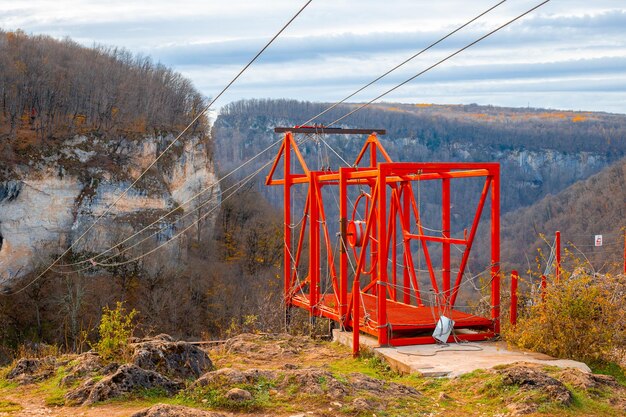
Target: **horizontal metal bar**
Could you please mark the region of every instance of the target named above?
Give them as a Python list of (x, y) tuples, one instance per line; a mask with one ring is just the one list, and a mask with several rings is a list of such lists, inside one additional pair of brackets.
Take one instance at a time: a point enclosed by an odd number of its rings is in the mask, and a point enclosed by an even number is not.
[(455, 244), (462, 245), (467, 245), (468, 242), (466, 240), (462, 239), (446, 238), (433, 236), (421, 235), (406, 233), (405, 236), (412, 239), (430, 241), (445, 243)]
[(370, 134), (374, 133), (382, 135), (386, 134), (386, 129), (351, 129), (335, 128), (331, 128), (320, 126), (307, 126), (299, 127), (295, 127), (275, 127), (275, 133), (283, 133), (287, 132), (298, 133), (343, 134)]

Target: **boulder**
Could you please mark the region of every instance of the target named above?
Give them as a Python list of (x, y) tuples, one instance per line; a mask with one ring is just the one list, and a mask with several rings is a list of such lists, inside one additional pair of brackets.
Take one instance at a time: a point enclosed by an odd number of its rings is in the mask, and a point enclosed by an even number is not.
[(101, 371), (106, 367), (101, 357), (97, 353), (89, 351), (80, 355), (72, 362), (76, 362), (68, 369), (67, 375), (61, 380), (60, 385), (63, 387), (70, 387), (77, 381), (87, 376), (92, 376), (98, 373), (105, 373)]
[(224, 414), (200, 410), (188, 407), (162, 404), (158, 404), (136, 413), (130, 417), (227, 417)]
[(158, 335), (158, 336), (135, 343), (131, 344), (133, 351), (132, 362), (139, 367), (145, 369), (155, 371), (172, 378), (182, 380), (191, 378), (196, 379), (206, 372), (213, 369), (213, 364), (207, 353), (198, 347), (187, 342), (181, 341), (175, 342), (169, 335)]
[(182, 388), (182, 384), (174, 382), (154, 371), (143, 369), (133, 364), (126, 364), (118, 368), (116, 372), (98, 381), (92, 378), (86, 381), (75, 389), (67, 393), (65, 399), (70, 404), (80, 404), (87, 405), (117, 397), (144, 389), (162, 389), (167, 395), (173, 395)]
[(539, 400), (532, 395), (522, 401), (510, 403), (506, 406), (511, 415), (522, 415), (534, 413), (538, 410), (541, 403), (546, 402), (565, 406), (571, 404), (573, 398), (572, 394), (562, 382), (552, 377), (535, 364), (518, 363), (504, 369), (494, 371), (503, 376), (502, 381), (504, 385), (515, 385), (524, 390), (535, 391), (543, 397), (544, 395), (548, 398)]
[(569, 368), (562, 371), (558, 374), (559, 379), (575, 387), (586, 390), (604, 387), (610, 387), (615, 388), (619, 387), (619, 384), (615, 378), (611, 376), (584, 372), (578, 369)]
[(238, 401), (247, 401), (252, 400), (253, 396), (252, 395), (249, 391), (243, 389), (237, 388), (231, 388), (225, 395), (225, 396), (228, 400), (240, 402)]
[(55, 367), (57, 360), (53, 357), (47, 357), (42, 359), (32, 358), (25, 358), (19, 359), (15, 365), (8, 374), (6, 378), (22, 384), (29, 384), (49, 378), (54, 372)]

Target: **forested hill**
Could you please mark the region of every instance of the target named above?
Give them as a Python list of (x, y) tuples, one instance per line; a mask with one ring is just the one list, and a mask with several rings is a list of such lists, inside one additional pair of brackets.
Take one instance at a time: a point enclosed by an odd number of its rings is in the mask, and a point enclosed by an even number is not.
[[(105, 251), (158, 218), (169, 213), (159, 224), (159, 233), (146, 237), (145, 243), (153, 248), (192, 222), (180, 220), (182, 213), (170, 213), (174, 207), (180, 207), (201, 190), (212, 196), (219, 196), (219, 184), (214, 173), (206, 118), (201, 117), (162, 159), (157, 157), (191, 121), (195, 119), (205, 105), (203, 97), (187, 79), (170, 69), (120, 49), (104, 47), (86, 48), (68, 39), (60, 41), (47, 36), (30, 36), (20, 32), (0, 32), (0, 285), (12, 286), (38, 267), (49, 263), (48, 259), (71, 248), (78, 257)], [(152, 264), (156, 270), (181, 267), (188, 248), (185, 238), (175, 240), (161, 251), (160, 256), (147, 259), (143, 266)], [(198, 222), (197, 239), (210, 231), (214, 217), (206, 217), (206, 222)], [(202, 204), (205, 210), (217, 210), (220, 198), (216, 197)], [(148, 250), (135, 241), (134, 257)], [(185, 211), (199, 206), (200, 199), (190, 201)], [(172, 256), (164, 255), (166, 250), (172, 251)]]
[[(532, 204), (549, 193), (554, 194), (579, 180), (586, 178), (626, 155), (626, 115), (586, 112), (570, 112), (539, 109), (520, 109), (473, 105), (375, 104), (358, 112), (343, 121), (345, 127), (383, 128), (388, 132), (383, 141), (392, 158), (398, 161), (497, 161), (501, 163), (503, 183), (502, 202), (504, 212)], [(329, 104), (281, 100), (247, 100), (233, 103), (225, 107), (217, 119), (213, 131), (218, 167), (223, 173), (238, 166), (277, 139), (272, 130), (277, 125), (298, 125), (327, 108)], [(327, 141), (347, 160), (352, 161), (360, 148), (362, 139), (328, 136)], [(318, 123), (333, 121), (352, 109), (356, 105), (344, 105), (329, 111)], [(306, 154), (314, 154), (315, 144), (310, 141), (303, 145)]]
[[(549, 251), (547, 242), (553, 243), (554, 231), (561, 230), (564, 252), (569, 252), (573, 258), (583, 261), (588, 260), (597, 271), (621, 271), (623, 267), (624, 228), (626, 227), (626, 159), (618, 162), (586, 180), (578, 182), (557, 194), (548, 196), (531, 206), (510, 213), (503, 218), (502, 227), (502, 249), (503, 259), (515, 260), (520, 252), (528, 254), (530, 261), (517, 262), (509, 265), (524, 271), (529, 267), (534, 271), (537, 248), (542, 248), (545, 255)], [(594, 236), (603, 235), (603, 245), (595, 247)], [(545, 235), (545, 242), (539, 235)], [(544, 260), (541, 267), (545, 267)]]
[(21, 32), (5, 32), (0, 29), (0, 139), (15, 139), (28, 140), (32, 144), (40, 144), (48, 139), (69, 137), (73, 135), (95, 132), (100, 136), (108, 134), (153, 134), (162, 131), (182, 130), (198, 113), (203, 105), (203, 98), (194, 88), (190, 81), (165, 66), (152, 63), (149, 58), (134, 55), (125, 50), (100, 46), (86, 48), (68, 39), (59, 41), (47, 36), (29, 36)]
[[(394, 161), (493, 161), (501, 163), (501, 207), (504, 214), (532, 205), (551, 194), (556, 194), (577, 182), (588, 178), (626, 156), (626, 115), (589, 112), (574, 112), (539, 109), (519, 109), (472, 105), (384, 104), (371, 106), (345, 119), (342, 127), (383, 128), (388, 133), (380, 139)], [(291, 126), (300, 124), (327, 108), (329, 104), (279, 100), (248, 100), (230, 104), (224, 108), (215, 123), (213, 130), (217, 165), (222, 174), (236, 168), (280, 137), (272, 132), (275, 126)], [(470, 228), (480, 184), (452, 184), (452, 231), (462, 237), (463, 229)], [(426, 226), (438, 229), (441, 221), (439, 188), (424, 184), (421, 190), (422, 218)], [(335, 167), (342, 165), (341, 161), (318, 141), (309, 140), (300, 145), (312, 170), (328, 164)], [(523, 248), (514, 244), (516, 230), (504, 237), (511, 245), (507, 261), (518, 265), (525, 264), (526, 255), (533, 257), (536, 252), (528, 247), (537, 242), (532, 226), (526, 232)], [(351, 164), (360, 149), (364, 138), (326, 135), (325, 140)], [(258, 186), (278, 208), (282, 200), (280, 187), (265, 187), (261, 178), (268, 172), (266, 168), (259, 178)], [(356, 105), (345, 105), (332, 110), (317, 123), (332, 122), (352, 109)], [(489, 258), (485, 246), (478, 244), (474, 249), (470, 262), (482, 265), (481, 258)], [(275, 148), (250, 164), (259, 167), (275, 155)], [(550, 228), (556, 224), (546, 223), (544, 229), (538, 228), (535, 232), (554, 233)], [(482, 241), (488, 227), (478, 229), (478, 240)], [(614, 198), (623, 198), (623, 189), (613, 189)], [(327, 208), (329, 219), (337, 216), (336, 209)], [(553, 206), (554, 212), (567, 209)], [(516, 225), (514, 219), (508, 224)]]

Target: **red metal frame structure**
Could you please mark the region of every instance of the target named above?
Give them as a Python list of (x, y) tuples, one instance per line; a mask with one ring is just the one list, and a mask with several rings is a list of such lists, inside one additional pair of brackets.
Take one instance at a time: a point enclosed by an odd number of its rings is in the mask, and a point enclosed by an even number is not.
[[(309, 170), (293, 134), (319, 132), (320, 127), (296, 127), (292, 128), (276, 128), (276, 132), (285, 132), (284, 139), (266, 181), (267, 185), (284, 186), (284, 294), (287, 311), (293, 306), (305, 309), (313, 316), (323, 316), (353, 330), (355, 354), (358, 350), (360, 330), (377, 337), (379, 345), (403, 345), (436, 343), (432, 333), (440, 316), (445, 315), (455, 321), (454, 339), (468, 341), (486, 340), (500, 332), (500, 250), (499, 233), (500, 169), (498, 163), (438, 163), (420, 162), (394, 163), (379, 141), (376, 131), (351, 129), (349, 133), (371, 133), (352, 166), (318, 171)], [(455, 305), (483, 209), (489, 196), (491, 211), (490, 317), (477, 316), (456, 309)], [(470, 231), (461, 237), (453, 237), (451, 230), (451, 183), (458, 178), (484, 178), (484, 184)], [(442, 232), (428, 234), (422, 223), (413, 185), (422, 181), (440, 181), (442, 189)], [(340, 233), (338, 263), (333, 249), (324, 208), (324, 190), (333, 187), (338, 189)], [(306, 186), (306, 201), (297, 240), (290, 235), (296, 227), (292, 220), (294, 186)], [(421, 288), (415, 272), (413, 247), (420, 251), (428, 269), (430, 289)], [(464, 247), (453, 282), (451, 266), (451, 245)], [(429, 251), (429, 245), (441, 245), (441, 272), (435, 270)], [(364, 220), (355, 220), (354, 214), (359, 206), (364, 206)], [(359, 192), (359, 196), (349, 217), (350, 196)], [(308, 267), (302, 259), (308, 245)], [(346, 133), (337, 128), (331, 133)], [(301, 168), (291, 167), (296, 161)], [(354, 250), (354, 263), (349, 252)], [(326, 268), (326, 277), (322, 272), (322, 265)], [(324, 288), (324, 279), (331, 282)]]

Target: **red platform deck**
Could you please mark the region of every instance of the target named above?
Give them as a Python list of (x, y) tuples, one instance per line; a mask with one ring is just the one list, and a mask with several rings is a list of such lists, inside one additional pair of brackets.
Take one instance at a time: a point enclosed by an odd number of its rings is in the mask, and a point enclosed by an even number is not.
[[(390, 343), (394, 345), (411, 344), (407, 341), (414, 342), (418, 339), (422, 341), (434, 341), (430, 335), (435, 328), (440, 316), (444, 315), (455, 321), (454, 329), (471, 329), (477, 332), (457, 336), (457, 338), (467, 340), (483, 340), (495, 336), (492, 331), (493, 321), (487, 318), (474, 315), (454, 309), (444, 312), (433, 306), (414, 306), (391, 300), (387, 300), (387, 321), (392, 333), (397, 337), (401, 338), (398, 343)], [(377, 314), (376, 299), (374, 295), (363, 293), (360, 312), (360, 330), (376, 336), (378, 331), (376, 320)], [(331, 294), (322, 296), (319, 308), (321, 316), (337, 320), (337, 301), (335, 295)], [(309, 294), (302, 293), (294, 297), (294, 305), (310, 306)], [(349, 325), (353, 326), (350, 320)]]

